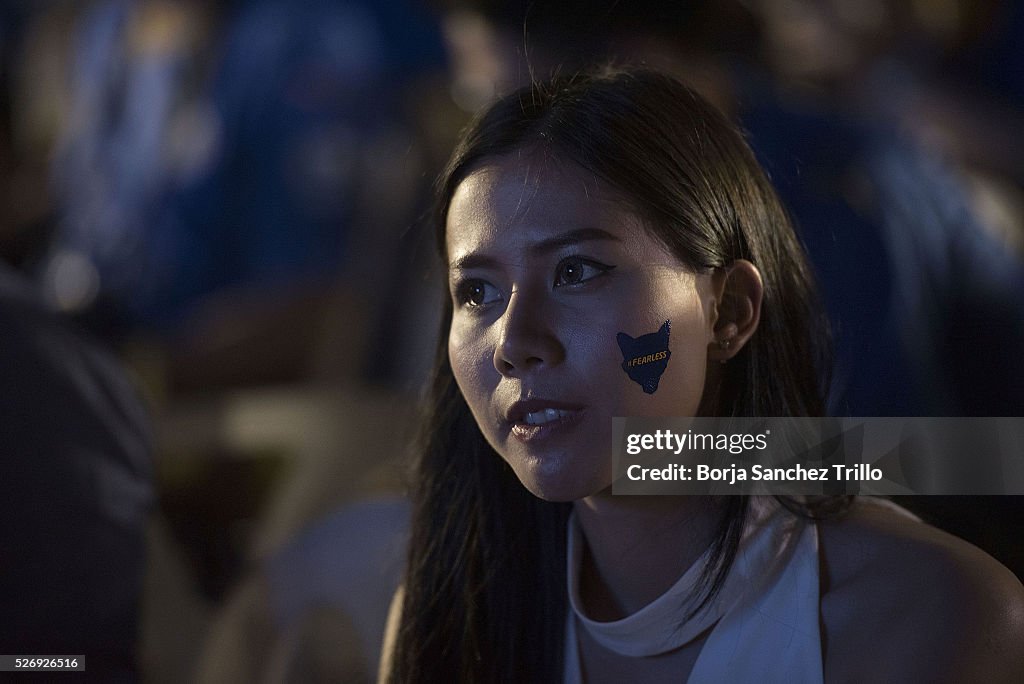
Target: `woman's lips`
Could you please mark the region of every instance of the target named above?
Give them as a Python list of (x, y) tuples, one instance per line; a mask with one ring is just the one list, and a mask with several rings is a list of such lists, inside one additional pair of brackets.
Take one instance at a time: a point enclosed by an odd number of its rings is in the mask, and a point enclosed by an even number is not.
[(580, 422), (583, 415), (583, 407), (577, 404), (551, 400), (531, 399), (514, 403), (506, 414), (506, 419), (512, 435), (521, 442), (531, 442), (544, 439), (564, 431)]

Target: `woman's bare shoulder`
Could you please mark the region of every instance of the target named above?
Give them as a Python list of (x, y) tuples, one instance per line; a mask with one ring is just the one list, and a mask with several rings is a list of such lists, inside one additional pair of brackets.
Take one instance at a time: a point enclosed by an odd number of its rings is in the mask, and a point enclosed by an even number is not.
[(860, 501), (844, 518), (819, 524), (822, 562), (822, 604), (823, 644), (828, 681), (860, 681), (865, 677), (904, 681), (1024, 681), (1024, 587), (1010, 571), (979, 549), (958, 538), (879, 505)]

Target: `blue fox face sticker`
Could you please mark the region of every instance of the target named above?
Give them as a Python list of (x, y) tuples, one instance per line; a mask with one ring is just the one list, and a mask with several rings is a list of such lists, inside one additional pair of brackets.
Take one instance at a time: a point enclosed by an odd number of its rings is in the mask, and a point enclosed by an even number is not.
[(658, 331), (635, 338), (621, 332), (617, 336), (617, 341), (623, 356), (622, 368), (632, 380), (638, 383), (645, 393), (652, 394), (657, 390), (661, 376), (665, 370), (671, 354), (669, 348), (670, 322), (666, 321)]

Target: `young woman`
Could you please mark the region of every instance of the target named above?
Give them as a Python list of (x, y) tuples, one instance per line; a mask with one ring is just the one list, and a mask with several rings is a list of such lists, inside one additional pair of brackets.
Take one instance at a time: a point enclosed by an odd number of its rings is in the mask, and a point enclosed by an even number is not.
[[(738, 497), (612, 497), (611, 424), (612, 416), (822, 416), (825, 337), (805, 259), (772, 189), (736, 129), (691, 90), (657, 73), (634, 71), (581, 76), (528, 87), (499, 101), (468, 128), (440, 182), (437, 227), (450, 290), (414, 495), (415, 515), (406, 580), (392, 607), (381, 678), (391, 681), (535, 682), (582, 681), (1024, 681), (1022, 588), (1010, 573), (977, 549), (881, 504), (834, 499), (800, 502)], [(622, 335), (668, 352), (655, 380), (628, 373)]]

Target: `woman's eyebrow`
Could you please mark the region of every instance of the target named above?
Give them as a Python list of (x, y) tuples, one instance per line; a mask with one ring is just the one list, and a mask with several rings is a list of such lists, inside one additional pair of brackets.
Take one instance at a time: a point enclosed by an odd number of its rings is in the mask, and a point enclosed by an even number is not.
[[(569, 246), (592, 241), (607, 241), (622, 242), (620, 237), (602, 229), (590, 227), (586, 227), (572, 230), (565, 233), (541, 240), (529, 246), (529, 252), (540, 254), (547, 253)], [(495, 268), (501, 265), (502, 261), (486, 254), (477, 252), (473, 252), (455, 259), (449, 266), (449, 272), (462, 270)]]
[(449, 272), (453, 272), (465, 270), (496, 268), (502, 264), (498, 259), (478, 252), (474, 252), (455, 259), (449, 266)]
[(530, 247), (530, 252), (545, 253), (584, 242), (593, 241), (610, 241), (621, 242), (621, 238), (602, 229), (591, 227), (584, 227), (567, 232), (563, 234), (539, 241)]

